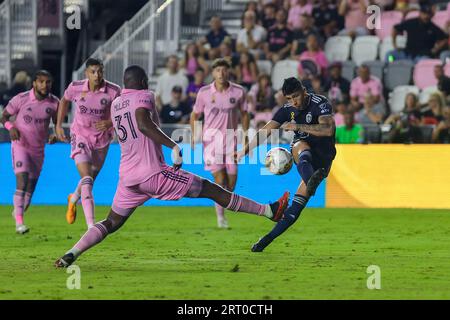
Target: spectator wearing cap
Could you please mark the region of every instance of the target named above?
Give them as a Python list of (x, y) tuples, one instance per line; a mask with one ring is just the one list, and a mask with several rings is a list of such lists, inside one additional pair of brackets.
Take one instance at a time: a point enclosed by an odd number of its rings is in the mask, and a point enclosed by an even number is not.
[(284, 59), (289, 55), (292, 45), (293, 38), (293, 34), (291, 30), (287, 28), (286, 21), (287, 16), (286, 11), (282, 10), (278, 10), (276, 16), (276, 24), (269, 30), (267, 39), (269, 40), (264, 45), (264, 50), (266, 58), (270, 60), (274, 63)]
[(300, 17), (303, 21), (303, 27), (300, 29), (293, 32), (293, 39), (291, 51), (291, 55), (294, 59), (298, 59), (303, 52), (307, 50), (307, 40), (310, 35), (315, 35), (318, 40), (320, 46), (324, 45), (323, 44), (323, 39), (320, 34), (319, 30), (314, 26), (314, 21), (312, 17), (305, 14)]
[[(433, 14), (431, 6), (427, 5), (422, 5), (420, 11), (419, 17), (406, 20), (394, 26), (392, 33), (392, 39), (395, 50), (388, 52), (385, 58), (386, 62), (405, 59), (414, 61), (415, 63), (420, 60), (432, 57), (438, 57), (439, 52), (447, 45), (448, 36), (437, 26), (431, 21)], [(402, 34), (403, 32), (407, 32), (407, 38), (405, 50), (399, 50), (396, 43), (396, 38), (398, 34)]]
[(376, 77), (370, 74), (370, 70), (368, 66), (363, 64), (359, 67), (358, 72), (358, 77), (351, 81), (350, 89), (351, 109), (355, 112), (359, 111), (363, 106), (366, 102), (366, 97), (370, 96), (374, 98), (369, 100), (375, 104), (381, 104), (382, 100), (381, 93), (382, 95), (382, 85), (380, 80)]
[(324, 86), (324, 90), (327, 94), (329, 99), (332, 101), (338, 101), (336, 100), (342, 101), (349, 104), (350, 90), (350, 82), (346, 78), (342, 77), (342, 64), (339, 62), (335, 62), (329, 66), (329, 78), (325, 82)]
[(295, 2), (294, 0), (294, 5), (291, 5), (288, 15), (288, 27), (292, 30), (294, 30), (301, 29), (303, 25), (302, 26), (302, 21), (301, 17), (304, 13), (305, 14), (310, 16), (312, 14), (313, 6), (305, 0), (296, 0)]
[(354, 114), (352, 111), (345, 111), (344, 116), (343, 114), (344, 120), (344, 124), (336, 127), (336, 133), (335, 137), (336, 139), (336, 143), (343, 144), (354, 144), (363, 142), (363, 127), (359, 124), (355, 123)]
[(213, 60), (219, 56), (219, 46), (226, 38), (230, 36), (227, 31), (223, 28), (221, 19), (218, 15), (213, 15), (210, 20), (210, 30), (205, 37), (202, 38), (197, 42), (201, 56), (205, 56), (207, 52), (209, 60)]
[(185, 124), (189, 123), (189, 120), (191, 109), (186, 101), (185, 103), (181, 100), (183, 91), (182, 87), (178, 86), (174, 86), (171, 93), (171, 99), (170, 103), (164, 105), (161, 111), (160, 116), (162, 123), (173, 124)]
[(247, 51), (248, 51), (254, 55), (257, 60), (262, 52), (263, 41), (264, 42), (266, 38), (266, 30), (261, 26), (256, 24), (256, 16), (255, 12), (251, 11), (247, 11), (244, 15), (244, 27), (238, 32), (237, 39), (237, 52), (241, 53)]
[(338, 10), (339, 15), (345, 17), (345, 29), (340, 31), (338, 35), (348, 35), (353, 37), (356, 36), (367, 35), (368, 31), (366, 27), (366, 22), (367, 18), (366, 14), (367, 8), (369, 4), (368, 0), (341, 0)]
[(436, 65), (434, 69), (434, 74), (438, 82), (437, 85), (438, 89), (443, 93), (447, 100), (448, 100), (450, 93), (450, 78), (445, 75), (443, 65)]

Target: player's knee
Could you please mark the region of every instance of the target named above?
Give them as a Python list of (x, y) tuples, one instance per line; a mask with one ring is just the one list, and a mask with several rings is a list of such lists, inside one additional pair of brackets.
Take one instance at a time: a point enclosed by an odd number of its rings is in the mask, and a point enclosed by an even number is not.
[(299, 163), (306, 162), (311, 162), (312, 158), (311, 150), (307, 149), (302, 151), (299, 154)]

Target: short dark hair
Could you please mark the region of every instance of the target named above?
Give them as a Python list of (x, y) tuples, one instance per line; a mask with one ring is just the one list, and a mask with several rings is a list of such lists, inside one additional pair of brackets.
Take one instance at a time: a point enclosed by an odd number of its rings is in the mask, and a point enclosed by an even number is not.
[(42, 70), (44, 69), (36, 71), (33, 77), (33, 81), (36, 81), (38, 77), (43, 76), (50, 78), (52, 81), (53, 79), (53, 78), (50, 72), (46, 70)]
[(215, 60), (214, 61), (212, 64), (212, 70), (213, 70), (218, 67), (227, 67), (225, 68), (230, 69), (231, 67), (230, 63), (225, 59), (223, 58), (219, 58)]
[(100, 59), (90, 58), (86, 61), (85, 66), (86, 69), (90, 67), (91, 66), (99, 66), (103, 67), (104, 66), (102, 61)]
[(290, 78), (285, 79), (282, 87), (282, 92), (284, 96), (292, 94), (298, 91), (303, 91), (304, 89), (304, 87), (301, 81), (294, 77), (290, 77)]

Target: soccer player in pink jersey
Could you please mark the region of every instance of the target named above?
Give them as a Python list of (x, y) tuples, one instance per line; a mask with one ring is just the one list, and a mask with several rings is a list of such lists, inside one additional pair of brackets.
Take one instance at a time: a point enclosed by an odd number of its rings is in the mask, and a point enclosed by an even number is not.
[[(204, 125), (202, 137), (204, 152), (205, 170), (212, 172), (215, 182), (230, 191), (234, 191), (237, 178), (237, 165), (234, 160), (233, 155), (237, 148), (237, 131), (240, 116), (245, 138), (249, 127), (250, 118), (247, 111), (246, 92), (243, 87), (229, 81), (229, 74), (230, 64), (224, 59), (216, 59), (212, 66), (212, 73), (214, 80), (211, 84), (201, 88), (196, 99), (191, 116), (192, 148), (194, 147), (196, 135), (196, 127), (203, 113), (204, 116)], [(217, 216), (217, 220), (219, 228), (228, 228), (228, 223), (224, 213), (224, 208), (217, 203), (215, 207)]]
[[(46, 142), (53, 144), (56, 140), (54, 135), (49, 136), (49, 129), (50, 119), (56, 124), (56, 116), (59, 99), (50, 93), (52, 85), (52, 76), (48, 71), (40, 70), (35, 75), (32, 89), (16, 96), (10, 101), (3, 112), (1, 121), (10, 134), (11, 140), (13, 169), (16, 177), (16, 190), (13, 199), (14, 209), (13, 214), (16, 221), (16, 232), (20, 234), (26, 233), (30, 230), (24, 223), (24, 213), (28, 208), (42, 169), (44, 158), (44, 151)], [(15, 115), (15, 121), (9, 120)]]
[[(79, 255), (100, 242), (108, 235), (118, 230), (136, 209), (150, 199), (177, 200), (184, 197), (195, 198), (208, 198), (231, 210), (264, 216), (274, 221), (280, 220), (286, 208), (289, 197), (288, 191), (277, 201), (273, 204), (263, 205), (230, 192), (218, 185), (191, 173), (180, 169), (182, 163), (181, 148), (159, 128), (158, 113), (155, 106), (154, 94), (148, 90), (148, 79), (144, 70), (138, 66), (130, 66), (125, 70), (124, 77), (125, 88), (120, 97), (113, 101), (111, 115), (121, 148), (121, 157), (119, 173), (119, 181), (111, 210), (106, 220), (97, 223), (87, 231), (75, 246), (55, 262), (55, 267), (68, 267), (77, 259)], [(175, 164), (171, 167), (167, 165), (163, 156), (162, 145), (172, 149), (172, 159)]]
[(103, 74), (103, 65), (100, 60), (89, 58), (86, 63), (85, 80), (72, 82), (66, 90), (60, 104), (57, 117), (56, 132), (59, 141), (67, 141), (62, 124), (67, 113), (70, 102), (74, 102), (75, 108), (73, 122), (70, 129), (71, 157), (74, 160), (81, 178), (75, 190), (68, 198), (68, 207), (65, 220), (70, 224), (74, 223), (76, 216), (76, 205), (80, 197), (88, 228), (95, 224), (94, 210), (93, 183), (104, 163), (114, 131), (110, 117), (111, 102), (120, 95), (120, 87), (104, 79)]

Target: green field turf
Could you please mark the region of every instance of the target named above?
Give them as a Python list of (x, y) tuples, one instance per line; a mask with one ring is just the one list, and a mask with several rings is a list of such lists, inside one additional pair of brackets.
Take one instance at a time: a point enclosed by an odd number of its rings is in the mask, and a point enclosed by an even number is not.
[[(272, 227), (273, 223), (267, 219), (243, 214), (227, 213), (232, 230), (220, 230), (215, 227), (215, 214), (212, 207), (149, 207), (138, 209), (122, 229), (80, 257), (76, 263), (81, 269), (81, 290), (69, 290), (66, 286), (68, 275), (65, 269), (54, 269), (53, 262), (79, 239), (85, 228), (82, 210), (74, 226), (66, 224), (64, 207), (31, 207), (25, 219), (32, 232), (23, 236), (14, 234), (14, 223), (10, 214), (12, 207), (2, 206), (0, 212), (0, 299), (408, 299), (450, 299), (450, 212), (442, 210), (366, 209), (306, 209), (295, 225), (262, 253), (252, 253), (249, 249), (256, 240)], [(366, 270), (369, 265), (378, 265), (381, 269), (381, 290), (368, 290), (366, 284), (368, 276)], [(97, 207), (97, 219), (105, 217), (109, 209), (105, 207)]]

